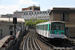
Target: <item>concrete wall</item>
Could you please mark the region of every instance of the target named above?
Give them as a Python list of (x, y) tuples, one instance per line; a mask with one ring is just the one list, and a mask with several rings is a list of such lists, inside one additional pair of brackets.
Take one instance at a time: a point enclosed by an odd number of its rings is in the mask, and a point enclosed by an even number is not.
[(0, 28), (2, 31), (2, 35), (3, 37), (9, 35), (9, 25), (8, 25), (5, 23), (0, 23), (1, 25), (0, 24)]
[[(10, 31), (13, 31), (14, 30), (13, 25), (13, 23), (11, 22), (0, 22), (0, 30), (2, 30), (2, 35), (0, 35), (0, 36), (4, 37), (8, 35), (10, 35)], [(19, 31), (21, 31), (21, 28), (23, 30), (25, 24), (23, 23), (17, 23), (16, 27), (17, 25), (16, 29), (16, 33)], [(12, 26), (12, 28), (10, 30), (9, 27), (11, 24)], [(1, 32), (0, 31), (0, 33), (1, 33)]]

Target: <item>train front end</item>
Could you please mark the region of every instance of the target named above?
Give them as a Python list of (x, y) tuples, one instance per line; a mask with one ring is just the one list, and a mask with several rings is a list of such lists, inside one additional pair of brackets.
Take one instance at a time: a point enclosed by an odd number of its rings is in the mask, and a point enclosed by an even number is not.
[(65, 37), (65, 23), (61, 22), (52, 22), (51, 25), (51, 29), (50, 34), (51, 32), (51, 38), (60, 38), (64, 39)]
[(51, 25), (50, 38), (52, 39), (52, 43), (56, 43), (55, 42), (59, 44), (65, 41), (63, 40), (66, 38), (65, 33), (65, 23), (63, 22), (52, 22)]

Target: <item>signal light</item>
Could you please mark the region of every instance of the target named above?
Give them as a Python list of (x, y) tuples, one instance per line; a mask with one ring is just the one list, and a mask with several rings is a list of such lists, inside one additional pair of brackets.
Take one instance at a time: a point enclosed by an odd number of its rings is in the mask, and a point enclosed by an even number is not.
[(13, 19), (13, 24), (17, 24), (17, 18), (15, 16)]
[(2, 48), (3, 46), (3, 48), (7, 46), (3, 45)]
[(4, 42), (7, 44), (8, 44), (8, 42)]
[(10, 40), (13, 40), (13, 38), (10, 38)]

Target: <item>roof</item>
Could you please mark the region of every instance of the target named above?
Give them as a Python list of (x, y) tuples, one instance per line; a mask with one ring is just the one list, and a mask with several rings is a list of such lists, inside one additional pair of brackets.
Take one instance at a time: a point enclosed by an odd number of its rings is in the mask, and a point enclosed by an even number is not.
[(0, 49), (3, 45), (8, 39), (9, 37), (10, 39), (11, 35), (9, 35), (0, 40)]
[(75, 8), (53, 8), (49, 14), (49, 15), (53, 12), (64, 12), (69, 13), (74, 12), (75, 14)]
[(49, 22), (45, 22), (37, 24), (37, 25), (46, 24), (54, 22), (59, 22), (66, 23), (63, 21), (47, 21)]
[(32, 12), (34, 10), (24, 10), (22, 11), (16, 11), (13, 13), (21, 13), (28, 12)]
[[(0, 18), (0, 22), (9, 22), (13, 22), (13, 18)], [(22, 18), (17, 18), (17, 22), (24, 22), (26, 21)], [(11, 21), (9, 21), (9, 20), (10, 20)]]

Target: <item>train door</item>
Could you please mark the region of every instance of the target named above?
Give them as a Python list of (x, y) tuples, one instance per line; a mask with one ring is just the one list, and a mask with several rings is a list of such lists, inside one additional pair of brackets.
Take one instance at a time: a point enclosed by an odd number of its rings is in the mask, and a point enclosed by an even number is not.
[(69, 36), (69, 28), (67, 26), (65, 29), (65, 34), (68, 38)]

